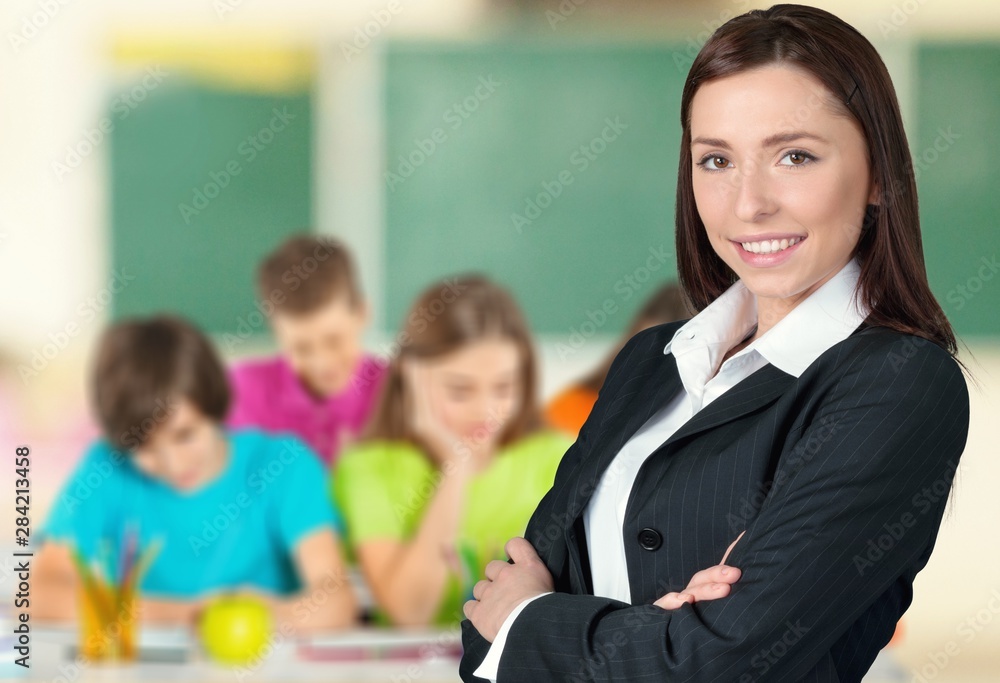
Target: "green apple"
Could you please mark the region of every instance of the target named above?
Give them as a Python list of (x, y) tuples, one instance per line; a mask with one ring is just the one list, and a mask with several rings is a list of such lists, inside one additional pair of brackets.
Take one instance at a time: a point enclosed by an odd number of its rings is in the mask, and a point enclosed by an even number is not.
[(231, 665), (242, 665), (256, 659), (268, 643), (273, 629), (272, 617), (266, 602), (251, 596), (241, 595), (219, 597), (212, 601), (205, 609), (199, 621), (199, 631), (202, 644), (207, 654), (215, 661)]

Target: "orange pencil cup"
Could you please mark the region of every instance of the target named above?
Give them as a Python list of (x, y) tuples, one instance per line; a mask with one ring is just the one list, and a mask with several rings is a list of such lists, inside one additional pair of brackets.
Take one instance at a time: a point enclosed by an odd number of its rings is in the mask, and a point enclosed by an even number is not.
[(122, 662), (133, 661), (136, 657), (136, 645), (139, 615), (135, 589), (128, 581), (120, 590), (101, 581), (91, 579), (79, 581), (78, 593), (79, 649), (80, 656), (87, 662)]

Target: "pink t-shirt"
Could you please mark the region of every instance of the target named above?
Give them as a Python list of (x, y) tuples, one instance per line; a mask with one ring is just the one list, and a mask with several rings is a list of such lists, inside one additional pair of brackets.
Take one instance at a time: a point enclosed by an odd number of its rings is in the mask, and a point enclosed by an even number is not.
[(384, 366), (374, 357), (365, 355), (357, 365), (350, 381), (343, 392), (320, 401), (309, 394), (287, 362), (281, 356), (242, 362), (231, 369), (230, 378), (234, 400), (226, 422), (229, 427), (256, 427), (271, 433), (290, 432), (308, 444), (327, 466), (335, 463), (345, 439), (354, 439), (372, 414), (385, 371)]

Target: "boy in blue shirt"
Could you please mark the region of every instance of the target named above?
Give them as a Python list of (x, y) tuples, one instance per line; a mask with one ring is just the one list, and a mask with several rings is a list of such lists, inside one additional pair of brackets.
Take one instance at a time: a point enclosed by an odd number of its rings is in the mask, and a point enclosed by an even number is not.
[(76, 611), (76, 580), (70, 548), (75, 547), (85, 559), (96, 558), (107, 543), (118, 556), (126, 525), (137, 532), (140, 546), (163, 544), (140, 586), (142, 620), (190, 624), (213, 594), (223, 591), (253, 593), (267, 602), (276, 620), (300, 632), (330, 629), (355, 623), (357, 603), (346, 574), (339, 539), (342, 521), (326, 494), (324, 468), (314, 453), (297, 438), (248, 430), (226, 430), (222, 425), (231, 399), (225, 371), (209, 341), (193, 326), (176, 318), (163, 316), (117, 323), (107, 331), (99, 347), (93, 384), (95, 410), (106, 437), (92, 445), (56, 498), (41, 532), (43, 543), (36, 560), (38, 589), (32, 602), (35, 618), (72, 618)]

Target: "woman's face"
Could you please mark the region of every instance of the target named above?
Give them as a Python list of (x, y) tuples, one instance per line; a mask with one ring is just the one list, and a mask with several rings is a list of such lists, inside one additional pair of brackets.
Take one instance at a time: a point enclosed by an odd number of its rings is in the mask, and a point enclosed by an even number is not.
[(714, 250), (758, 298), (758, 314), (773, 313), (781, 316), (827, 281), (848, 262), (859, 239), (866, 204), (877, 202), (877, 192), (871, 183), (865, 139), (854, 119), (833, 112), (829, 91), (809, 73), (796, 68), (774, 65), (710, 81), (698, 89), (691, 103), (692, 177), (696, 205)]

